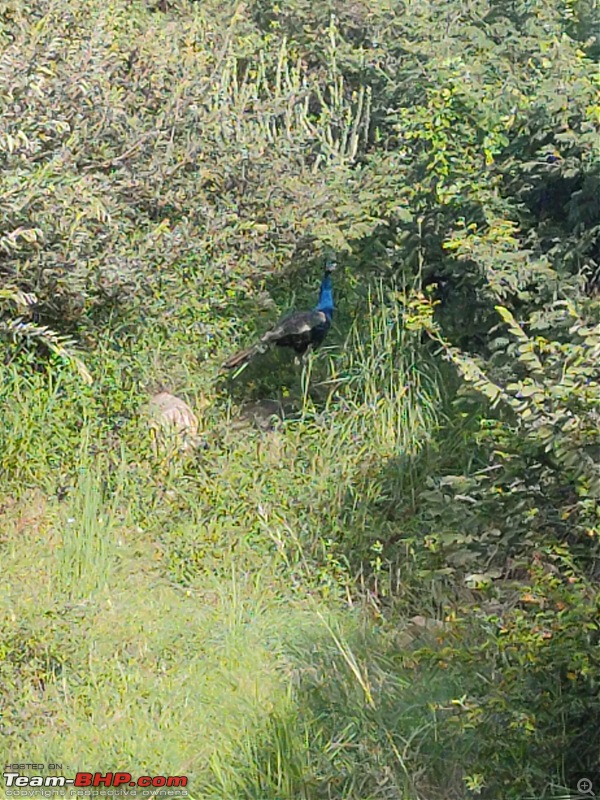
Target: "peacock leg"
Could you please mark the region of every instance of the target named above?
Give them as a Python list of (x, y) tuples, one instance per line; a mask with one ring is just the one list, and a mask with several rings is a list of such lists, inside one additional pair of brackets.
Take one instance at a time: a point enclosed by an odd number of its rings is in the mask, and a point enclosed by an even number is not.
[(311, 342), (308, 346), (302, 357), (302, 363), (305, 364), (307, 363), (313, 350), (313, 346)]

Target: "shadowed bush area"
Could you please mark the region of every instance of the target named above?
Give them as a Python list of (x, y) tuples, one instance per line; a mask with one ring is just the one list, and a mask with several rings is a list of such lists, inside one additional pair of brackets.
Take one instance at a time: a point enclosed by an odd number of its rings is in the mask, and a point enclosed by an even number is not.
[[(567, 797), (578, 775), (599, 773), (598, 482), (599, 404), (597, 10), (592, 2), (327, 2), (103, 2), (9, 0), (0, 4), (0, 389), (0, 726), (4, 764), (62, 762), (68, 776), (77, 770), (189, 776), (189, 797), (230, 800), (430, 800)], [(323, 346), (298, 364), (290, 353), (269, 351), (233, 378), (219, 369), (226, 357), (252, 343), (286, 311), (314, 307), (323, 265), (334, 257), (334, 324)], [(177, 394), (196, 416), (195, 448), (162, 448), (148, 416), (152, 395)]]

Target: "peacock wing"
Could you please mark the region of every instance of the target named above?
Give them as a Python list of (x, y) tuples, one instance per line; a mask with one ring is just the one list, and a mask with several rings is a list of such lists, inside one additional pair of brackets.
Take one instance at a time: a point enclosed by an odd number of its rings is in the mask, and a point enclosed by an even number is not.
[(310, 334), (314, 329), (322, 326), (327, 323), (327, 316), (322, 312), (315, 310), (294, 312), (280, 320), (272, 329), (263, 335), (262, 341), (266, 343), (273, 342), (289, 337), (298, 337)]

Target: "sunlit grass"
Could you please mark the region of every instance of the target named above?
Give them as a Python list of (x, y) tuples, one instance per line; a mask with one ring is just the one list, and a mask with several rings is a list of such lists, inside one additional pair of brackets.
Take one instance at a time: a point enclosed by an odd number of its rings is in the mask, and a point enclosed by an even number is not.
[[(268, 567), (240, 574), (234, 559), (213, 578), (205, 570), (185, 588), (168, 580), (160, 546), (114, 517), (111, 569), (105, 570), (105, 556), (93, 548), (77, 551), (74, 564), (86, 551), (91, 574), (98, 571), (102, 580), (82, 581), (74, 597), (75, 584), (64, 585), (65, 560), (60, 551), (62, 515), (54, 505), (45, 505), (24, 525), (19, 509), (14, 509), (8, 535), (6, 569), (14, 578), (3, 592), (0, 606), (7, 657), (6, 685), (19, 691), (6, 697), (8, 732), (1, 754), (12, 761), (26, 761), (32, 749), (41, 761), (59, 761), (67, 772), (127, 769), (134, 774), (185, 774), (191, 777), (191, 797), (306, 798), (321, 797), (343, 763), (343, 797), (362, 799), (378, 784), (381, 755), (374, 759), (367, 748), (355, 764), (354, 750), (365, 737), (378, 749), (390, 738), (411, 737), (412, 721), (403, 732), (379, 715), (394, 702), (406, 705), (407, 680), (398, 678), (377, 652), (387, 648), (387, 635), (374, 633), (360, 608), (349, 613), (341, 602), (322, 601), (285, 585), (280, 574)], [(82, 494), (71, 506), (75, 524), (84, 520), (81, 536), (101, 535), (106, 528), (92, 526), (107, 509), (90, 496), (90, 483), (85, 479), (77, 491)], [(394, 791), (410, 787), (392, 747), (388, 749), (384, 761), (394, 773)], [(389, 791), (381, 797), (405, 796)]]

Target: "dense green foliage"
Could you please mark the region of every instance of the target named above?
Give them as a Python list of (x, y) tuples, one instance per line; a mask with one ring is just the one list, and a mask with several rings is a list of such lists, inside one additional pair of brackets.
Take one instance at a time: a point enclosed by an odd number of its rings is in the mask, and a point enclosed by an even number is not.
[[(600, 395), (599, 376), (600, 189), (597, 6), (593, 0), (275, 2), (75, 0), (0, 0), (0, 555), (6, 577), (0, 598), (0, 707), (5, 763), (54, 759), (84, 770), (137, 769), (140, 774), (191, 774), (191, 797), (361, 800), (550, 797), (584, 772), (600, 774), (599, 496)], [(324, 349), (300, 368), (282, 354), (270, 353), (232, 382), (218, 374), (221, 362), (290, 306), (311, 307), (325, 257), (337, 258), (335, 327)], [(153, 454), (143, 407), (157, 386), (178, 393), (196, 408), (207, 448), (175, 460)], [(244, 420), (243, 404), (274, 399), (286, 410), (285, 420), (253, 427)]]

